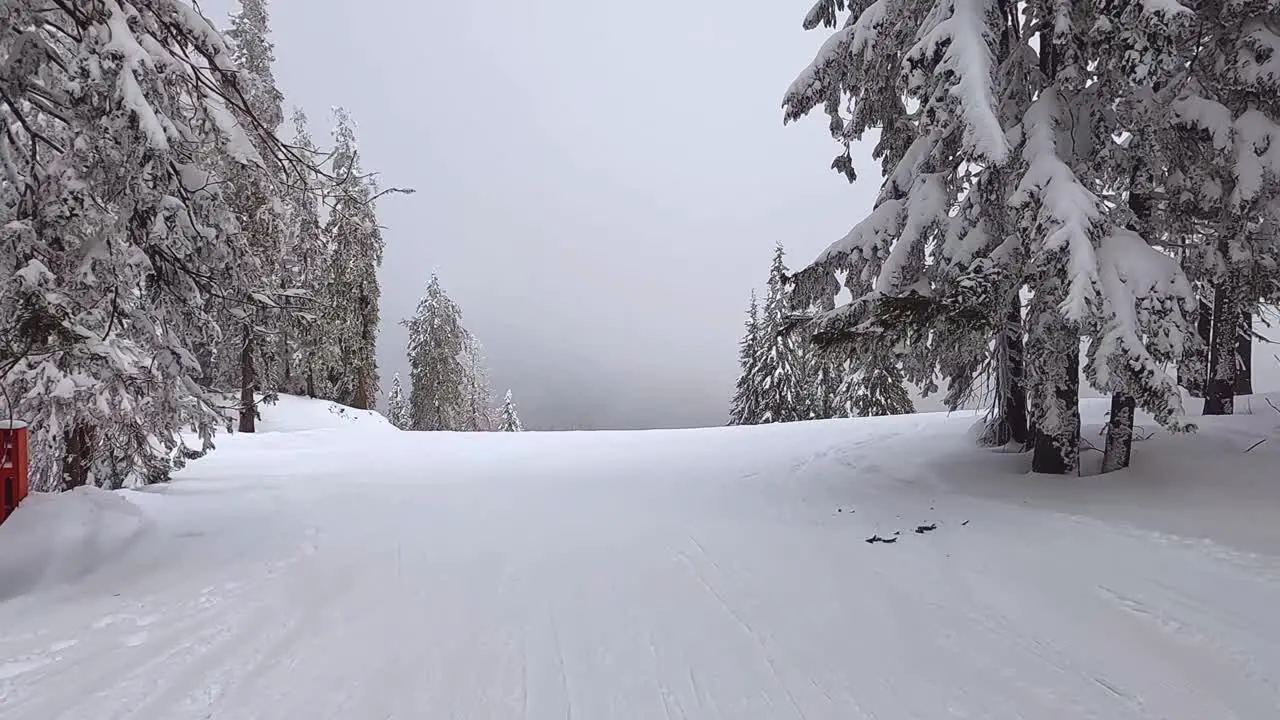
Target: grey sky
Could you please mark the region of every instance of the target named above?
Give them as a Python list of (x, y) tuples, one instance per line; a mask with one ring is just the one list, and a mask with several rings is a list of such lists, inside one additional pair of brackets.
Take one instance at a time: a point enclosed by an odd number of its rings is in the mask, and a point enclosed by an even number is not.
[[(364, 163), (388, 184), (415, 187), (417, 195), (385, 199), (378, 208), (386, 230), (380, 353), (384, 384), (405, 366), (400, 319), (410, 313), (433, 268), (486, 348), (497, 393), (511, 387), (526, 424), (535, 427), (639, 428), (723, 424), (735, 376), (737, 344), (749, 290), (764, 283), (773, 243), (784, 242), (793, 266), (811, 258), (868, 210), (880, 175), (864, 158), (858, 169), (867, 180), (852, 188), (826, 167), (837, 150), (820, 118), (783, 128), (779, 106), (785, 88), (825, 37), (799, 28), (811, 0), (745, 3), (728, 0), (653, 0), (643, 3), (603, 3), (598, 0), (488, 0), (484, 2), (408, 2), (397, 0), (272, 0), (277, 75), (288, 102), (306, 108), (319, 140), (327, 135), (329, 107), (343, 104), (357, 119)], [(222, 26), (234, 0), (205, 0), (200, 7)]]

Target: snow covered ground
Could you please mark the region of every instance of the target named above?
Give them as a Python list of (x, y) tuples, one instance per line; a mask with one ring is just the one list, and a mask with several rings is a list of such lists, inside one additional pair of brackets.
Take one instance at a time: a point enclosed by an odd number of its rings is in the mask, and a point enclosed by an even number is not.
[[(1252, 414), (1212, 422), (1196, 437), (1156, 436), (1139, 444), (1132, 472), (1074, 480), (1024, 475), (1026, 458), (974, 449), (966, 435), (973, 418), (932, 415), (749, 428), (619, 433), (401, 434), (371, 415), (335, 416), (320, 404), (288, 398), (267, 412), (263, 434), (221, 438), (217, 452), (188, 466), (171, 485), (115, 494), (90, 492), (34, 498), (0, 529), (0, 647), (0, 716), (7, 720), (231, 718), (810, 718), (1100, 718), (1257, 719), (1275, 717), (1280, 701), (1280, 417), (1258, 397)], [(874, 534), (897, 542), (868, 544)]]

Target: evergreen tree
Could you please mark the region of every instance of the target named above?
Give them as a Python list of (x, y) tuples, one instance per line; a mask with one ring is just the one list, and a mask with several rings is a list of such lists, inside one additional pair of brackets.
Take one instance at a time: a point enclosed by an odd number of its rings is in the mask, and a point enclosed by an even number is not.
[[(1088, 339), (1095, 386), (1139, 403), (1169, 427), (1182, 428), (1180, 396), (1160, 360), (1181, 349), (1187, 298), (1185, 278), (1165, 274), (1155, 237), (1134, 239), (1124, 195), (1136, 189), (1130, 171), (1140, 154), (1125, 146), (1125, 137), (1148, 135), (1127, 112), (1167, 84), (1159, 74), (1179, 63), (1148, 63), (1169, 45), (1168, 16), (1182, 11), (1168, 6), (1120, 2), (1114, 7), (1043, 3), (1018, 5), (937, 0), (921, 6), (851, 6), (852, 15), (788, 92), (785, 103), (788, 121), (823, 105), (837, 139), (847, 143), (876, 127), (886, 180), (873, 212), (797, 277), (800, 296), (823, 308), (816, 334), (857, 349), (868, 345), (883, 354), (903, 345), (908, 378), (930, 390), (941, 373), (950, 384), (949, 404), (971, 392), (979, 373), (996, 377), (999, 426), (993, 437), (1018, 436), (1025, 403), (1036, 472), (1073, 473), (1078, 470), (1080, 343)], [(806, 26), (836, 26), (842, 2), (821, 0), (807, 19)], [(854, 302), (837, 310), (831, 305), (842, 272)], [(1113, 32), (1138, 33), (1119, 42), (1107, 35)], [(851, 175), (846, 153), (836, 167)], [(1116, 23), (1127, 12), (1134, 22)]]
[(469, 336), (462, 325), (460, 309), (444, 291), (437, 276), (433, 274), (413, 317), (403, 322), (409, 332), (407, 349), (410, 369), (411, 389), (409, 403), (410, 429), (424, 431), (462, 430), (467, 416), (465, 389), (468, 383), (466, 366), (463, 359)]
[(462, 382), (463, 410), (461, 429), (467, 431), (492, 431), (495, 425), (492, 408), (493, 396), (484, 359), (483, 348), (478, 339), (471, 332), (466, 332), (463, 348), (462, 362), (464, 374)]
[[(216, 361), (223, 371), (215, 374), (221, 387), (239, 387), (239, 432), (254, 432), (258, 412), (255, 392), (260, 389), (274, 390), (279, 381), (270, 377), (270, 371), (278, 368), (269, 343), (278, 332), (282, 319), (280, 308), (284, 287), (280, 264), (284, 254), (286, 229), (291, 220), (281, 199), (283, 180), (272, 175), (277, 166), (263, 167), (234, 164), (227, 169), (227, 199), (239, 227), (240, 250), (237, 265), (249, 281), (245, 298), (234, 298), (224, 310), (229, 333)], [(266, 0), (241, 0), (241, 12), (232, 15), (228, 36), (232, 49), (232, 58), (240, 69), (246, 107), (251, 113), (241, 121), (258, 123), (272, 139), (283, 121), (282, 98), (272, 74), (274, 55), (269, 36), (269, 20)]]
[(500, 412), (497, 430), (501, 432), (518, 432), (524, 430), (517, 412), (516, 407), (512, 397), (512, 393), (509, 389), (505, 395), (504, 401)]
[(373, 204), (379, 194), (374, 179), (362, 173), (353, 120), (340, 108), (335, 110), (336, 127), (334, 131), (335, 146), (332, 159), (333, 175), (338, 179), (333, 187), (323, 232), (331, 250), (331, 262), (323, 292), (321, 322), (337, 341), (337, 362), (330, 367), (327, 381), (337, 401), (352, 407), (365, 409), (371, 406), (378, 389), (376, 350), (380, 295), (377, 273), (382, 261), (384, 243)]
[(11, 0), (0, 11), (0, 72), (5, 88), (0, 117), (0, 237), (5, 245), (0, 272), (9, 280), (0, 290), (0, 365), (6, 416), (19, 416), (32, 424), (32, 487), (47, 490), (94, 483), (108, 487), (165, 479), (174, 463), (189, 455), (178, 431), (195, 430), (206, 450), (221, 419), (217, 398), (202, 388), (197, 348), (218, 346), (232, 329), (220, 325), (224, 303), (253, 313), (261, 303), (242, 262), (243, 239), (223, 188), (228, 174), (248, 168), (267, 169), (290, 161), (246, 101), (248, 90), (226, 43), (204, 18), (181, 0), (123, 0), (68, 4)]
[[(287, 287), (282, 301), (285, 309), (277, 353), (282, 362), (280, 389), (285, 392), (336, 401), (341, 400), (329, 379), (341, 376), (338, 337), (340, 313), (331, 303), (346, 302), (329, 296), (334, 263), (334, 246), (322, 231), (320, 218), (321, 202), (328, 192), (326, 178), (318, 172), (303, 173), (289, 188), (287, 199), (291, 221), (286, 239), (287, 250), (281, 258), (282, 285)], [(295, 152), (314, 166), (319, 166), (320, 153), (308, 131), (306, 114), (295, 108), (291, 118), (293, 133), (291, 144)]]
[(838, 350), (820, 349), (814, 353), (813, 371), (811, 375), (814, 396), (812, 416), (817, 419), (829, 419), (853, 417), (858, 416), (851, 401), (858, 385), (851, 361), (846, 354)]
[(395, 427), (403, 430), (411, 427), (408, 401), (404, 394), (399, 374), (397, 372), (393, 377), (391, 388), (387, 398), (388, 412), (387, 417), (389, 422)]
[(749, 425), (758, 423), (761, 389), (753, 383), (758, 377), (754, 364), (757, 360), (762, 336), (756, 292), (752, 290), (743, 337), (740, 343), (740, 372), (731, 406), (729, 425)]
[(803, 384), (803, 356), (797, 351), (795, 335), (787, 330), (790, 308), (787, 287), (788, 281), (783, 249), (780, 244), (776, 249), (770, 273), (766, 301), (759, 321), (760, 337), (748, 381), (749, 385), (759, 390), (757, 423), (789, 422), (808, 418), (807, 391)]

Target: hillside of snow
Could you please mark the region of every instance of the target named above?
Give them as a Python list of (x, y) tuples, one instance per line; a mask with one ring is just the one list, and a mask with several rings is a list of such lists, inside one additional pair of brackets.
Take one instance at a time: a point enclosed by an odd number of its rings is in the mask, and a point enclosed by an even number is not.
[(393, 429), (383, 415), (375, 411), (354, 409), (323, 400), (287, 395), (281, 395), (275, 403), (260, 403), (260, 416), (256, 429), (258, 433), (284, 433), (323, 430), (360, 429)]
[[(1131, 471), (1077, 479), (1028, 475), (1027, 457), (977, 449), (969, 438), (974, 416), (927, 415), (689, 431), (463, 434), (398, 432), (371, 414), (352, 421), (295, 397), (265, 409), (261, 434), (220, 438), (217, 452), (186, 467), (170, 484), (134, 491), (34, 497), (0, 528), (0, 555), (37, 545), (49, 574), (0, 560), (0, 686), (0, 716), (10, 720), (145, 718), (803, 718), (1107, 718), (1249, 719), (1272, 717), (1280, 701), (1280, 417), (1259, 396), (1250, 415), (1208, 419), (1194, 437), (1157, 433), (1137, 444)], [(1104, 404), (1085, 405), (1094, 439)]]

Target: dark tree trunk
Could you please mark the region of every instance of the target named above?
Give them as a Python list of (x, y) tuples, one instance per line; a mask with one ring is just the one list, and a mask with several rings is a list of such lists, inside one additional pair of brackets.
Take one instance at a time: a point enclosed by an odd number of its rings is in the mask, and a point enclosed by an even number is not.
[(89, 475), (93, 454), (93, 447), (96, 433), (91, 426), (81, 423), (65, 434), (64, 441), (65, 445), (63, 467), (62, 490), (69, 490), (86, 485), (89, 479)]
[[(1037, 374), (1037, 383), (1050, 391), (1041, 395), (1041, 400), (1045, 405), (1045, 416), (1058, 418), (1055, 425), (1047, 429), (1042, 422), (1038, 426), (1033, 448), (1032, 471), (1045, 474), (1074, 475), (1079, 473), (1080, 418), (1079, 411), (1079, 342), (1077, 332), (1061, 318), (1055, 316), (1052, 321), (1057, 327), (1044, 328), (1058, 337), (1048, 338), (1048, 348), (1038, 350), (1046, 355), (1043, 359), (1047, 372)], [(1047, 312), (1057, 313), (1056, 307)], [(1056, 354), (1049, 348), (1058, 348)]]
[(1135, 398), (1126, 394), (1118, 393), (1112, 396), (1102, 468), (1103, 474), (1128, 467), (1131, 459), (1136, 403)]
[(253, 343), (250, 330), (246, 328), (240, 359), (241, 373), (241, 384), (239, 422), (239, 432), (246, 433), (254, 433), (256, 429), (255, 377), (253, 362)]
[(306, 395), (311, 398), (316, 398), (315, 379), (315, 375), (314, 368), (308, 365), (306, 377)]
[(356, 409), (370, 409), (373, 402), (372, 372), (368, 364), (369, 359), (366, 354), (370, 349), (363, 343), (371, 336), (367, 310), (370, 304), (368, 297), (362, 296), (358, 305), (361, 318), (361, 344), (358, 350), (358, 366), (356, 370), (355, 387), (350, 406)]
[(1237, 360), (1237, 374), (1234, 387), (1234, 394), (1237, 396), (1253, 394), (1252, 377), (1252, 335), (1253, 313), (1246, 309), (1242, 312), (1242, 320), (1237, 342), (1236, 354)]
[(1006, 324), (999, 337), (1002, 369), (997, 376), (997, 391), (999, 395), (999, 423), (996, 436), (996, 445), (1003, 446), (1012, 441), (1026, 447), (1029, 443), (1028, 416), (1025, 377), (1026, 373), (1021, 308), (1019, 300), (1015, 298), (1006, 317)]
[(1212, 329), (1208, 358), (1208, 372), (1203, 415), (1231, 415), (1234, 411), (1234, 400), (1237, 371), (1236, 353), (1241, 312), (1234, 286), (1230, 279), (1223, 279), (1214, 288)]

